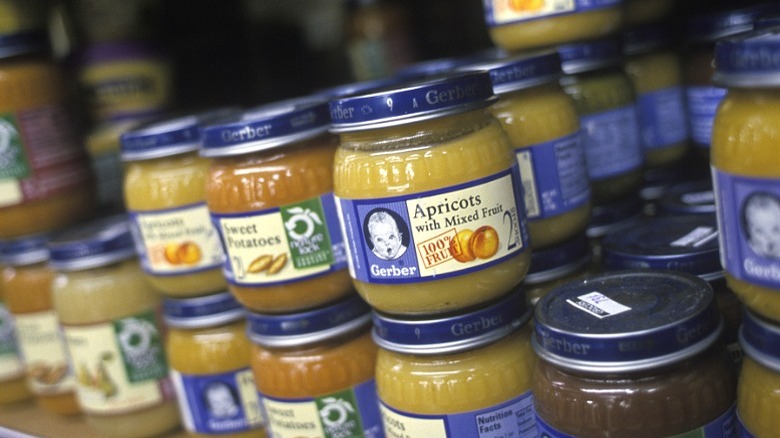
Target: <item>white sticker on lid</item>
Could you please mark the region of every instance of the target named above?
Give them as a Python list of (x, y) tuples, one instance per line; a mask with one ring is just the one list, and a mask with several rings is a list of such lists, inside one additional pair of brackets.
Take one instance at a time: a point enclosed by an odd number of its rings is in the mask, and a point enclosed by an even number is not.
[(613, 300), (599, 292), (595, 291), (593, 292), (579, 296), (575, 299), (567, 299), (568, 303), (601, 319), (631, 310), (631, 308), (623, 305)]
[(671, 242), (669, 246), (676, 247), (698, 247), (718, 237), (718, 231), (714, 227), (704, 226), (699, 226), (683, 236)]

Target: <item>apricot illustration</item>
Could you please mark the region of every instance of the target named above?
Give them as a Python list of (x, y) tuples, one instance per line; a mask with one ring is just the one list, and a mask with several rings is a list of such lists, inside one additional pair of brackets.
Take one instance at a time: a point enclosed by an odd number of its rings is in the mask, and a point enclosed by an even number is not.
[(469, 244), (469, 242), (473, 234), (472, 229), (464, 229), (457, 232), (455, 237), (450, 240), (449, 250), (454, 259), (462, 263), (465, 263), (473, 260), (476, 258)]
[(202, 252), (198, 244), (190, 241), (188, 241), (183, 243), (178, 247), (177, 252), (177, 257), (180, 262), (189, 265), (196, 264), (201, 260), (202, 256)]
[(164, 254), (165, 258), (169, 263), (173, 265), (177, 265), (181, 263), (178, 253), (179, 249), (179, 245), (176, 243), (167, 243), (164, 248)]
[(487, 259), (496, 254), (499, 248), (499, 237), (497, 232), (492, 226), (483, 226), (474, 231), (469, 242), (469, 245), (472, 252), (477, 258), (483, 259)]

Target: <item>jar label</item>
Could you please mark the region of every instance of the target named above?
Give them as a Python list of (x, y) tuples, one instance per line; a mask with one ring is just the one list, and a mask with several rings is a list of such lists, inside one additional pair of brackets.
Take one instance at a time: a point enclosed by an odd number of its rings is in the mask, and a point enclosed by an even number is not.
[(582, 147), (580, 134), (576, 133), (547, 142), (534, 145), (532, 147), (515, 149), (524, 192), (527, 217), (532, 220), (560, 215), (583, 205), (588, 202), (590, 195), (590, 186), (587, 176), (584, 151)]
[(642, 144), (645, 150), (654, 150), (686, 142), (688, 138), (688, 126), (685, 111), (685, 101), (682, 86), (674, 86), (650, 92), (639, 94), (638, 99), (640, 132)]
[(1, 302), (0, 304), (0, 380), (8, 380), (12, 378), (18, 377), (24, 374), (23, 364), (21, 360), (16, 338), (16, 333), (13, 316)]
[(15, 319), (19, 346), (26, 366), (28, 386), (35, 394), (61, 394), (75, 389), (75, 383), (60, 326), (53, 310), (16, 315)]
[[(687, 432), (665, 438), (686, 438), (690, 437), (705, 438), (737, 438), (741, 437), (736, 412), (736, 406), (732, 405), (729, 409), (716, 419), (700, 428), (694, 429)], [(536, 425), (541, 437), (552, 438), (576, 438), (575, 436), (564, 433), (557, 430), (537, 416), (536, 419)]]
[(372, 199), (337, 199), (346, 238), (352, 277), (364, 282), (377, 283), (410, 283), (456, 276), (487, 268), (511, 258), (525, 249), (528, 241), (518, 166), (480, 180), (438, 190), (390, 198)]
[(118, 151), (112, 151), (103, 153), (90, 154), (91, 167), (95, 177), (95, 186), (97, 193), (97, 198), (100, 205), (106, 207), (112, 211), (121, 211), (124, 209), (123, 178), (123, 165)]
[(88, 165), (83, 151), (78, 142), (72, 112), (63, 105), (36, 108), (12, 113), (0, 114), (0, 207), (7, 207), (47, 198), (87, 182), (90, 177)]
[(554, 16), (585, 12), (607, 8), (613, 8), (619, 6), (622, 0), (483, 0), (485, 14), (485, 22), (490, 26), (495, 26), (546, 18)]
[(142, 267), (148, 274), (161, 276), (190, 274), (216, 268), (222, 265), (224, 259), (218, 234), (213, 226), (205, 202), (170, 209), (151, 211), (133, 211), (129, 212), (133, 227), (132, 229)]
[(399, 411), (379, 401), (384, 425), (385, 435), (389, 438), (416, 437), (437, 438), (503, 438), (507, 437), (522, 438), (538, 438), (534, 415), (532, 393), (528, 391), (513, 399), (493, 407), (475, 411), (446, 415), (420, 415)]
[(333, 193), (329, 193), (322, 196), (258, 212), (233, 214), (223, 214), (211, 213), (212, 220), (220, 235), (227, 259), (224, 265), (225, 276), (230, 283), (243, 286), (262, 286), (297, 281), (347, 268), (347, 263), (343, 239), (339, 226)]
[(727, 89), (710, 86), (688, 86), (686, 88), (688, 115), (688, 122), (690, 126), (691, 138), (696, 147), (710, 148), (713, 123), (718, 106), (725, 96)]
[(184, 425), (188, 431), (200, 434), (225, 434), (241, 432), (262, 427), (264, 420), (254, 378), (249, 367), (224, 373), (199, 375), (181, 373), (175, 370), (170, 370), (177, 395)]
[(739, 414), (739, 412), (738, 411), (736, 415), (738, 424), (739, 432), (741, 434), (737, 435), (742, 438), (756, 438), (756, 436), (749, 431), (742, 420)]
[(149, 311), (103, 323), (83, 325), (63, 325), (66, 340), (75, 370), (79, 403), (85, 412), (96, 414), (127, 413), (159, 404), (173, 397), (173, 388), (168, 376), (168, 370), (162, 342), (162, 336), (153, 311)]
[(586, 115), (582, 115), (580, 121), (589, 179), (593, 181), (605, 179), (640, 169), (643, 163), (643, 155), (639, 138), (637, 109), (635, 105), (628, 105), (617, 109)]
[(576, 297), (576, 299), (566, 299), (567, 303), (600, 319), (607, 317), (616, 315), (631, 310), (631, 308), (615, 301), (598, 291), (594, 291), (587, 294)]
[(698, 226), (681, 237), (669, 243), (670, 247), (688, 247), (695, 248), (705, 244), (708, 242), (712, 241), (718, 237), (718, 232), (716, 228), (708, 226)]
[(152, 114), (164, 110), (170, 103), (171, 94), (169, 72), (165, 65), (158, 60), (152, 59), (144, 61), (136, 59), (118, 63), (107, 63), (91, 66), (83, 69), (82, 80), (93, 117), (97, 120), (118, 120)]
[(780, 180), (776, 179), (746, 177), (723, 172), (713, 167), (713, 181), (720, 232), (721, 264), (731, 275), (740, 280), (773, 289), (780, 289)]
[(316, 436), (326, 438), (382, 438), (382, 425), (376, 395), (375, 383), (373, 379), (344, 390), (314, 398), (300, 399), (282, 399), (261, 395), (268, 421), (267, 427), (274, 438), (291, 438)]

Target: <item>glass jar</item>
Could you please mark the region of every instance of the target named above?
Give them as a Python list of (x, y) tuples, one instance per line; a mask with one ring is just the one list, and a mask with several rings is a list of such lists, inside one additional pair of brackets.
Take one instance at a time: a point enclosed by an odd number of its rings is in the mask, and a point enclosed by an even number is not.
[(729, 285), (749, 309), (776, 321), (780, 320), (780, 243), (780, 162), (775, 146), (780, 142), (780, 133), (776, 128), (780, 123), (780, 70), (775, 63), (763, 63), (766, 56), (780, 56), (780, 34), (775, 27), (766, 30), (725, 39), (718, 43), (716, 50), (717, 73), (714, 79), (717, 85), (728, 86), (728, 93), (720, 105), (713, 126), (711, 157), (713, 180), (719, 222), (722, 260)]
[(178, 396), (183, 424), (191, 436), (236, 438), (265, 437), (263, 416), (250, 364), (250, 342), (246, 334), (245, 311), (228, 291), (201, 297), (180, 299), (167, 298), (163, 300), (164, 319), (168, 328), (166, 346), (172, 377)]
[(562, 60), (561, 67), (565, 74), (561, 81), (565, 92), (572, 97), (579, 115), (588, 172), (594, 205), (617, 201), (636, 194), (642, 183), (643, 153), (640, 142), (636, 96), (630, 80), (622, 68), (622, 53), (618, 40), (609, 39), (559, 46), (558, 51)]
[(488, 107), (495, 100), (488, 72), (478, 72), (441, 77), (331, 101), (332, 130), (340, 134), (341, 144), (335, 156), (334, 189), (347, 244), (351, 274), (358, 292), (375, 308), (391, 314), (423, 314), (453, 311), (502, 296), (519, 284), (526, 273), (530, 259), (521, 181), (515, 155), (508, 138)]
[(685, 273), (643, 270), (607, 273), (557, 287), (540, 300), (536, 307), (533, 346), (539, 358), (533, 377), (534, 404), (539, 431), (550, 436), (602, 437), (607, 436), (657, 437), (688, 435), (707, 437), (736, 436), (736, 374), (734, 365), (725, 347), (719, 341), (722, 324), (711, 287), (702, 279)]
[(49, 256), (46, 246), (49, 236), (38, 235), (0, 242), (0, 261), (3, 265), (0, 286), (3, 290), (8, 309), (14, 317), (20, 353), (24, 363), (28, 388), (35, 396), (37, 404), (46, 411), (66, 415), (73, 415), (81, 413), (76, 394), (76, 383), (61, 326), (54, 309), (51, 292), (54, 273), (48, 265)]
[(532, 252), (530, 268), (523, 283), (526, 289), (526, 296), (530, 305), (534, 306), (542, 296), (558, 285), (586, 276), (596, 268), (592, 252), (587, 235), (584, 232), (573, 238), (561, 243), (545, 249)]
[(689, 136), (683, 84), (681, 62), (673, 46), (674, 42), (672, 30), (668, 27), (657, 25), (647, 25), (628, 29), (624, 34), (623, 52), (625, 56), (624, 68), (632, 83), (637, 94), (640, 137), (646, 165), (650, 168), (668, 166), (678, 163), (684, 158), (687, 151)]
[(50, 266), (57, 271), (52, 286), (53, 303), (64, 332), (69, 355), (76, 376), (78, 401), (86, 416), (87, 424), (97, 433), (114, 437), (150, 437), (178, 427), (180, 423), (178, 410), (165, 356), (161, 326), (157, 321), (160, 299), (157, 293), (147, 285), (137, 260), (128, 220), (124, 214), (100, 219), (62, 233), (49, 241)]
[(614, 271), (644, 268), (682, 271), (700, 277), (709, 283), (715, 292), (715, 299), (724, 321), (723, 340), (736, 363), (741, 363), (742, 352), (738, 342), (738, 332), (741, 322), (742, 306), (737, 296), (728, 288), (720, 262), (720, 254), (718, 240), (718, 229), (715, 214), (705, 215), (681, 215), (639, 219), (610, 231), (602, 238), (602, 264), (605, 271)]
[(623, 0), (607, 0), (595, 2), (587, 0), (578, 0), (563, 2), (546, 2), (542, 0), (483, 0), (485, 21), (494, 44), (508, 51), (518, 51), (602, 37), (616, 33), (623, 23)]
[(174, 297), (189, 297), (209, 294), (223, 290), (227, 287), (222, 271), (224, 257), (218, 234), (211, 222), (205, 199), (205, 184), (211, 161), (199, 156), (200, 138), (199, 129), (209, 118), (227, 115), (231, 110), (216, 110), (212, 112), (160, 120), (145, 124), (121, 135), (122, 160), (126, 163), (123, 186), (125, 203), (133, 225), (133, 233), (142, 267), (150, 284), (162, 294)]
[(402, 436), (434, 438), (476, 437), (499, 433), (503, 436), (536, 437), (532, 407), (531, 378), (535, 360), (530, 343), (530, 316), (523, 291), (519, 289), (484, 307), (474, 308), (457, 315), (398, 319), (378, 313), (374, 314), (374, 337), (380, 348), (377, 359), (377, 389), (386, 437)]
[(327, 103), (318, 99), (305, 97), (255, 108), (204, 127), (201, 155), (214, 158), (206, 179), (206, 200), (212, 220), (219, 233), (226, 257), (223, 269), (230, 290), (245, 307), (258, 312), (277, 313), (292, 312), (319, 307), (349, 295), (353, 290), (349, 276), (343, 239), (338, 220), (333, 192), (333, 158), (337, 144), (335, 137), (327, 133), (329, 123)]
[(740, 342), (746, 354), (740, 371), (737, 398), (737, 415), (743, 428), (742, 436), (746, 438), (774, 436), (780, 428), (780, 352), (777, 347), (780, 343), (780, 329), (776, 322), (767, 320), (750, 311), (746, 311), (743, 319), (744, 323), (740, 331)]
[(664, 19), (668, 18), (670, 13), (674, 10), (675, 4), (675, 0), (625, 0), (624, 18), (627, 25), (643, 24), (663, 21)]
[(360, 438), (381, 437), (382, 428), (374, 380), (377, 348), (370, 336), (370, 309), (356, 293), (351, 296), (334, 304), (310, 311), (285, 315), (273, 315), (253, 313), (248, 314), (248, 334), (253, 343), (251, 350), (251, 364), (256, 384), (264, 405), (270, 435), (277, 438), (293, 438), (303, 436), (346, 436)]
[(0, 282), (0, 405), (14, 403), (34, 397), (27, 385), (25, 368), (18, 345), (14, 319), (4, 302), (2, 285)]
[(32, 32), (6, 36), (0, 40), (0, 111), (4, 116), (0, 122), (0, 203), (0, 238), (12, 238), (49, 231), (77, 223), (91, 214), (94, 200), (89, 163), (77, 137), (75, 113), (69, 104), (68, 87), (63, 76), (55, 63), (39, 53), (46, 47), (47, 34)]
[(530, 54), (519, 57), (472, 64), (465, 68), (471, 71), (486, 70), (490, 73), (494, 91), (500, 99), (491, 106), (492, 113), (501, 123), (511, 142), (516, 154), (523, 186), (531, 245), (533, 250), (548, 247), (564, 241), (585, 230), (590, 217), (590, 189), (579, 127), (579, 118), (571, 98), (564, 93), (558, 82), (561, 74), (559, 57), (555, 51)]

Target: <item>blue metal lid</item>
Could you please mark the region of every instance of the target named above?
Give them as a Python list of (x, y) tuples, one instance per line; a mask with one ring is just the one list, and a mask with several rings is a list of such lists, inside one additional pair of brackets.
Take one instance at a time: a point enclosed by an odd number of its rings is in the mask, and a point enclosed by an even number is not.
[(48, 35), (45, 30), (32, 30), (0, 35), (0, 59), (20, 55), (48, 51), (50, 47)]
[(45, 234), (38, 234), (10, 240), (4, 240), (0, 241), (0, 264), (4, 264), (10, 266), (23, 266), (47, 261), (49, 258), (49, 251), (47, 245), (49, 236)]
[(98, 219), (55, 235), (49, 242), (50, 264), (55, 270), (70, 271), (83, 270), (107, 265), (131, 258), (136, 257), (136, 253), (130, 229), (130, 224), (126, 215), (122, 214)]
[(170, 118), (166, 118), (145, 123), (121, 135), (121, 158), (125, 161), (130, 161), (152, 159), (197, 151), (200, 147), (200, 129), (202, 125), (214, 120), (238, 112), (238, 108), (223, 108), (210, 111)]
[(489, 106), (496, 98), (494, 94), (490, 77), (487, 72), (467, 72), (409, 83), (372, 92), (333, 100), (330, 103), (330, 115), (332, 123), (331, 132), (345, 132), (401, 125), (468, 111)]
[(330, 122), (327, 103), (324, 97), (307, 96), (278, 102), (249, 109), (240, 114), (207, 124), (201, 129), (202, 141), (201, 155), (208, 157), (220, 157), (244, 154), (272, 149), (308, 139), (327, 132)]
[(699, 276), (706, 280), (713, 280), (723, 276), (723, 270), (720, 263), (717, 221), (715, 215), (693, 215), (644, 218), (636, 220), (608, 232), (602, 239), (602, 264), (608, 270), (617, 270), (643, 268), (676, 270)]
[(740, 8), (714, 9), (706, 13), (695, 15), (689, 20), (685, 29), (686, 39), (690, 42), (714, 42), (719, 39), (752, 30), (756, 21), (760, 16), (765, 15), (777, 10), (777, 6), (769, 2), (767, 3)]
[(711, 179), (697, 181), (682, 183), (670, 186), (666, 189), (658, 201), (659, 214), (716, 214), (715, 197), (712, 185)]
[(573, 238), (556, 245), (550, 247), (532, 251), (529, 269), (524, 279), (525, 284), (534, 285), (561, 278), (576, 271), (590, 262), (592, 254), (588, 238), (584, 232)]
[(621, 41), (616, 38), (591, 41), (574, 43), (558, 46), (557, 50), (560, 57), (562, 71), (567, 74), (574, 74), (596, 70), (603, 68), (618, 66), (623, 62)]
[(744, 353), (754, 360), (762, 365), (775, 371), (780, 373), (780, 326), (775, 322), (766, 319), (744, 307), (744, 314), (742, 320), (742, 324), (739, 331), (739, 341)]
[(246, 311), (229, 291), (195, 298), (171, 298), (167, 297), (163, 299), (163, 310), (164, 320), (170, 327), (189, 329), (211, 327), (236, 321), (245, 317)]
[(586, 232), (589, 238), (597, 238), (602, 236), (612, 229), (626, 222), (639, 217), (642, 215), (644, 206), (641, 198), (637, 196), (630, 196), (625, 199), (609, 203), (598, 205), (594, 205), (591, 210), (591, 218)]
[(560, 59), (556, 51), (540, 51), (510, 58), (483, 61), (473, 63), (460, 67), (460, 71), (489, 71), (494, 91), (498, 95), (514, 91), (528, 88), (543, 84), (557, 81), (561, 74)]
[(305, 345), (318, 342), (348, 333), (370, 325), (371, 317), (370, 308), (359, 295), (354, 294), (349, 297), (334, 304), (321, 308), (304, 312), (282, 315), (263, 314), (251, 312), (247, 314), (248, 326), (248, 335), (252, 341), (259, 345), (267, 347), (291, 347)]
[(657, 23), (637, 26), (624, 30), (623, 35), (623, 53), (626, 55), (636, 55), (664, 49), (674, 46), (676, 35), (674, 29), (670, 26), (664, 25)]
[(719, 40), (715, 49), (715, 62), (716, 70), (712, 81), (718, 85), (729, 87), (771, 87), (780, 86), (780, 28), (772, 27)]
[(585, 280), (568, 283), (552, 289), (536, 304), (533, 346), (540, 358), (562, 368), (598, 373), (630, 372), (659, 367), (683, 360), (699, 353), (717, 341), (722, 329), (722, 323), (711, 286), (705, 281), (689, 274), (675, 271), (627, 270), (598, 275)]
[(478, 348), (498, 340), (517, 330), (530, 320), (531, 312), (526, 305), (525, 295), (522, 289), (518, 289), (503, 298), (487, 306), (455, 315), (430, 319), (400, 319), (374, 311), (374, 322), (373, 337), (376, 344), (385, 349), (401, 353), (427, 355), (453, 353)]
[(763, 15), (756, 19), (754, 23), (754, 29), (758, 30), (759, 29), (763, 29), (771, 27), (780, 26), (780, 13), (774, 13), (769, 15)]

